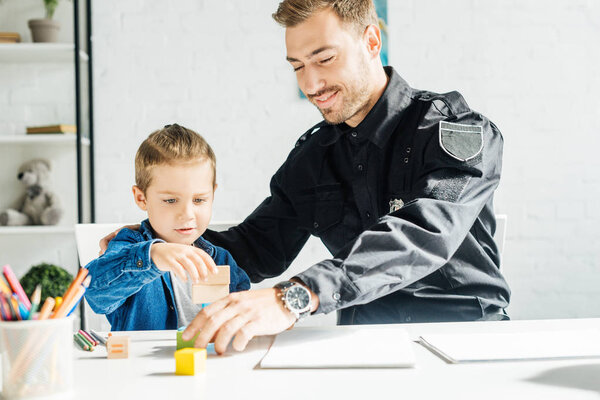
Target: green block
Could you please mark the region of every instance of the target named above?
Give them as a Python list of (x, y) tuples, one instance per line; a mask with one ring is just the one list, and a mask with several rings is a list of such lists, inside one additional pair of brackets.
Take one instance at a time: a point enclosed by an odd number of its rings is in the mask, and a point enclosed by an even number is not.
[(179, 350), (185, 348), (193, 348), (194, 346), (194, 342), (199, 334), (197, 334), (190, 340), (186, 341), (182, 339), (182, 335), (184, 328), (180, 328), (182, 329), (177, 330), (177, 345), (176, 349)]

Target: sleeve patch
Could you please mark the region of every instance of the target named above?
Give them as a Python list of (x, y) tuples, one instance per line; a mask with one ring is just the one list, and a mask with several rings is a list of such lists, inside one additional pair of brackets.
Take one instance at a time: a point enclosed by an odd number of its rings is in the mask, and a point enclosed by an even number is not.
[(455, 159), (463, 162), (471, 160), (481, 153), (483, 146), (483, 130), (482, 126), (474, 125), (468, 125), (445, 122), (440, 122), (439, 129), (439, 139), (440, 147), (449, 155)]

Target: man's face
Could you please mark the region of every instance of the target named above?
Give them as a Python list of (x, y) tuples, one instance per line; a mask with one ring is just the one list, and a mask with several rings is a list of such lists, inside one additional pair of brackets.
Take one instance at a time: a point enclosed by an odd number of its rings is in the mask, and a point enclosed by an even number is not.
[(150, 224), (158, 237), (170, 243), (191, 244), (204, 233), (210, 221), (214, 196), (213, 179), (213, 171), (210, 161), (195, 161), (191, 162), (181, 162), (169, 165), (160, 165), (152, 167), (151, 173), (152, 177), (151, 182), (145, 193), (135, 186), (133, 189), (135, 200), (139, 207), (147, 212)]
[(354, 127), (361, 121), (368, 110), (368, 105), (371, 94), (368, 71), (368, 57), (362, 37), (353, 26), (343, 23), (333, 10), (326, 9), (315, 14), (302, 23), (286, 29), (286, 37), (287, 59), (295, 70), (299, 87), (310, 101), (318, 108), (327, 122), (331, 124), (338, 124), (345, 121)]

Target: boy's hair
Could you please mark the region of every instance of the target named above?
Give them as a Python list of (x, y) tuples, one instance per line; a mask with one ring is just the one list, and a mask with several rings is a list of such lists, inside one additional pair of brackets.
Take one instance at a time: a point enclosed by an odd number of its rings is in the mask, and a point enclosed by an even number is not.
[(202, 136), (191, 130), (176, 124), (172, 124), (156, 131), (149, 135), (139, 147), (135, 159), (135, 178), (136, 184), (144, 193), (150, 184), (152, 176), (151, 171), (152, 167), (158, 165), (171, 164), (179, 161), (208, 160), (211, 164), (213, 172), (213, 187), (216, 183), (216, 157), (211, 147)]
[(359, 34), (362, 34), (367, 26), (371, 24), (378, 25), (378, 19), (374, 5), (372, 0), (285, 0), (280, 2), (277, 11), (272, 16), (276, 22), (286, 28), (295, 26), (305, 21), (315, 13), (328, 8), (332, 9), (343, 22), (353, 25)]

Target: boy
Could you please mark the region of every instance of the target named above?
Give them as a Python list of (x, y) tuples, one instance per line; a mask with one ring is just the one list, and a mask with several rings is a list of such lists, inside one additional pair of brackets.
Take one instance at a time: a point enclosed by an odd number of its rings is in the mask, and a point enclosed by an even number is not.
[(135, 160), (135, 184), (132, 189), (135, 201), (139, 208), (147, 212), (149, 218), (142, 222), (138, 230), (122, 229), (112, 241), (104, 254), (87, 265), (93, 278), (85, 296), (92, 309), (97, 313), (106, 314), (113, 330), (136, 330), (175, 329), (187, 325), (203, 307), (191, 302), (191, 283), (187, 276), (197, 283), (216, 271), (216, 265), (230, 265), (230, 292), (250, 289), (249, 277), (239, 268), (228, 251), (213, 245), (202, 238), (211, 217), (216, 181), (216, 159), (211, 147), (200, 135), (175, 123), (151, 134), (141, 145), (137, 152)]

